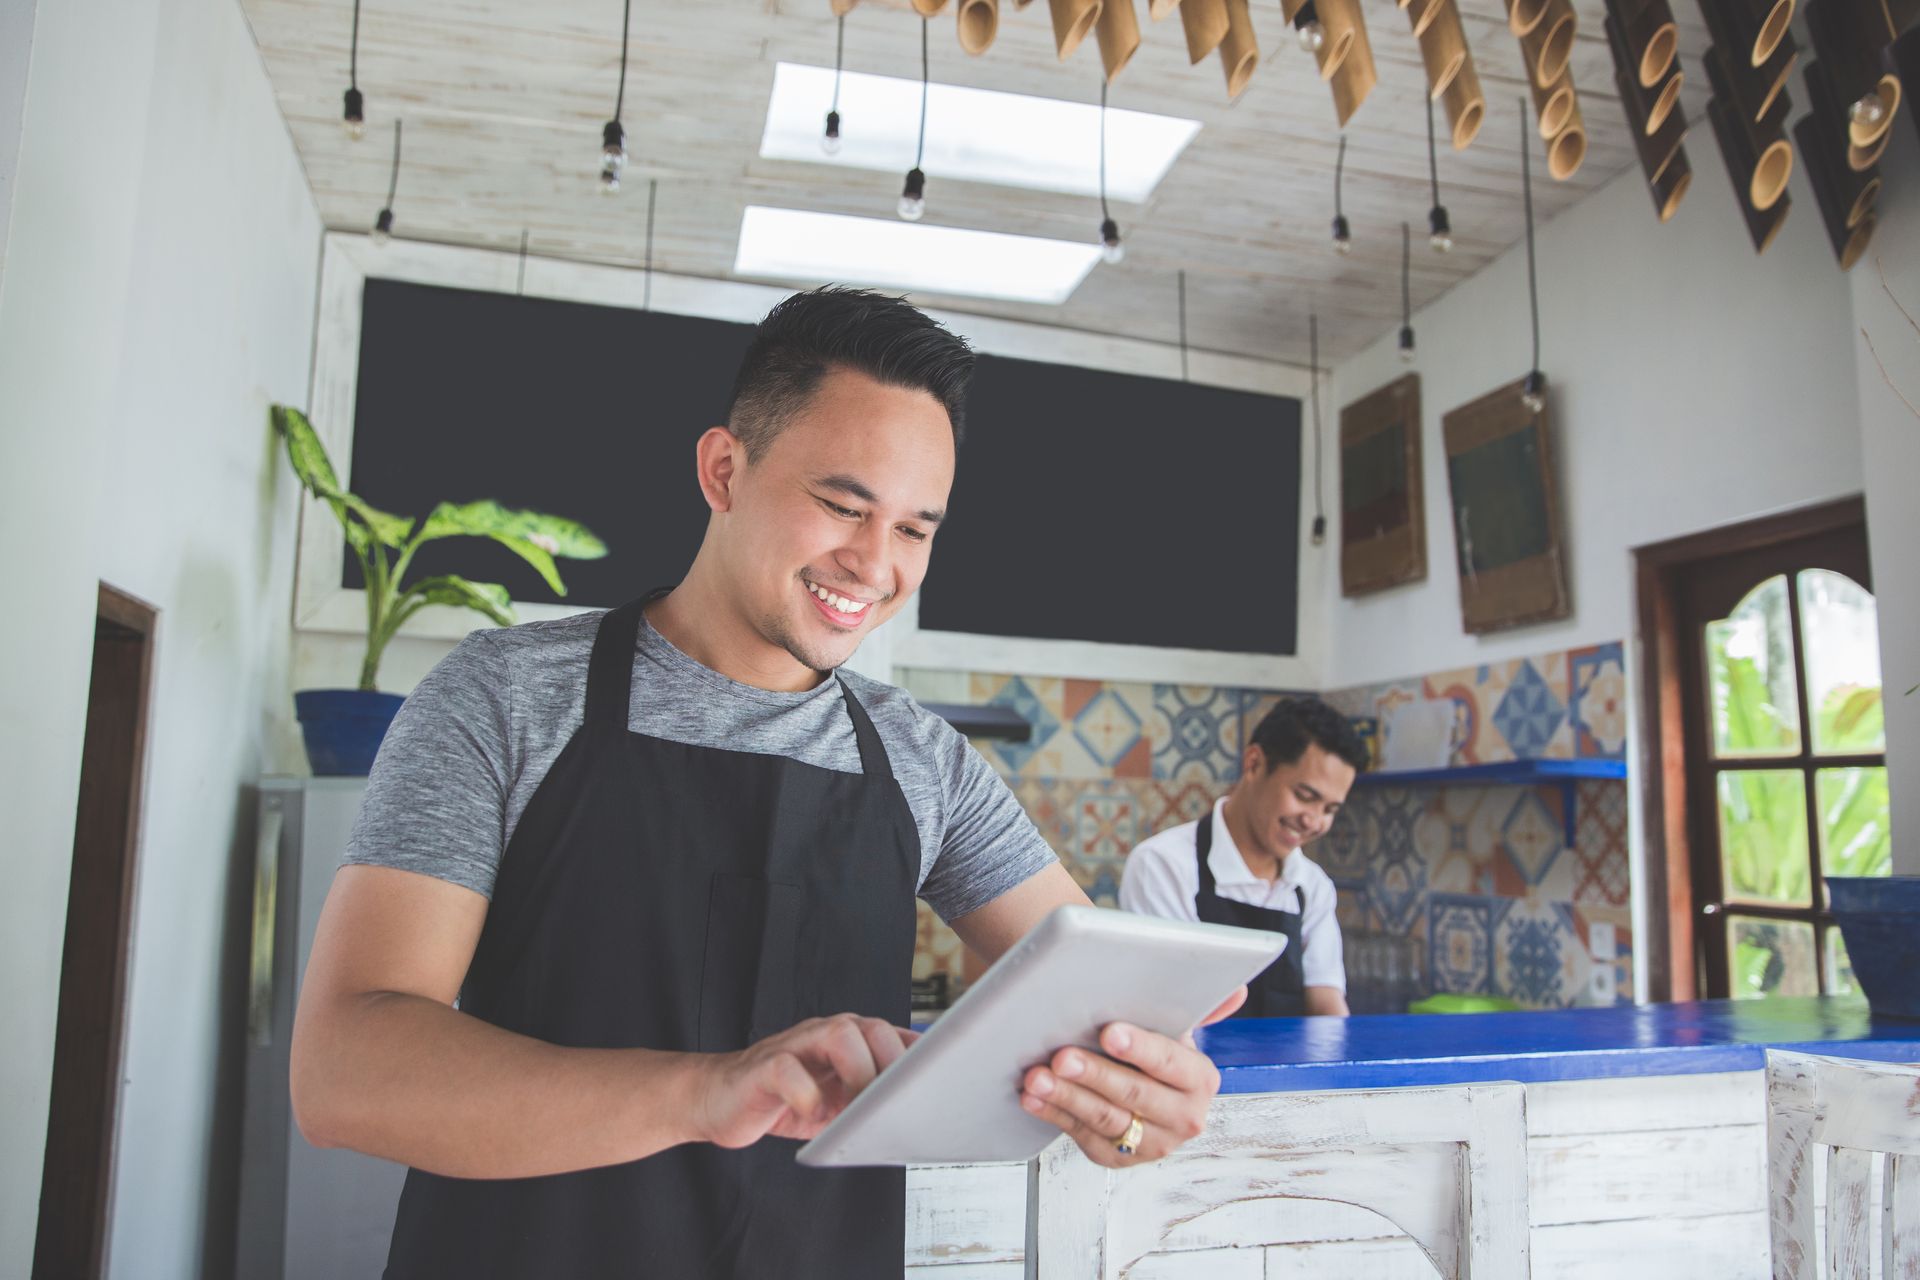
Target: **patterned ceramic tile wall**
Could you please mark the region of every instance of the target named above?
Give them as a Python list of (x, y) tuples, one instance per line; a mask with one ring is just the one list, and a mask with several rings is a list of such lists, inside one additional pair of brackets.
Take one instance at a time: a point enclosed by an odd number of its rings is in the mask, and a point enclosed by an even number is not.
[[(1499, 994), (1532, 1008), (1629, 999), (1631, 984), (1624, 783), (1582, 781), (1574, 792), (1575, 839), (1565, 842), (1566, 797), (1559, 787), (1357, 788), (1332, 832), (1309, 852), (1337, 882), (1351, 1000), (1357, 1011), (1387, 1011), (1439, 990)], [(1234, 783), (1247, 734), (1281, 694), (1260, 690), (909, 670), (902, 684), (924, 699), (1007, 705), (1035, 725), (1028, 743), (974, 743), (1004, 777), (1067, 868), (1096, 902), (1114, 905), (1126, 852), (1155, 831), (1200, 817)], [(1456, 704), (1456, 763), (1620, 755), (1624, 748), (1624, 685), (1620, 646), (1613, 644), (1322, 695), (1352, 716), (1384, 719), (1394, 705), (1412, 698), (1448, 698)], [(946, 974), (955, 994), (974, 975), (959, 940), (922, 905), (915, 976)]]

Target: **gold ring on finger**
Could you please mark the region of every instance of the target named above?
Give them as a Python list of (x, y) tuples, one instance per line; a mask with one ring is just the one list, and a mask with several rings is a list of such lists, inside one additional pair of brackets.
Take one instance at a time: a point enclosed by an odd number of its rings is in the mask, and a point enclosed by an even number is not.
[(1120, 1155), (1129, 1156), (1135, 1155), (1144, 1135), (1144, 1124), (1138, 1113), (1130, 1113), (1130, 1121), (1123, 1133), (1114, 1142), (1115, 1149)]

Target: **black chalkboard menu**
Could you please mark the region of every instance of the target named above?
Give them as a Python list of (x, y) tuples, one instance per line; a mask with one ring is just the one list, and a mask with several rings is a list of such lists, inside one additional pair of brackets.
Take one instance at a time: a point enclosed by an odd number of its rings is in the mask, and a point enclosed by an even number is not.
[[(992, 356), (980, 357), (954, 493), (921, 597), (922, 629), (1279, 654), (1295, 651), (1300, 487), (1299, 401), (1158, 379)], [(721, 417), (751, 325), (622, 308), (371, 279), (365, 285), (351, 487), (375, 507), (420, 517), (438, 502), (489, 499), (576, 518), (602, 536), (612, 551), (604, 561), (561, 561), (571, 604), (609, 606), (681, 577), (697, 549), (708, 515), (694, 478), (693, 443)], [(411, 571), (502, 582), (520, 602), (559, 600), (518, 556), (492, 543), (461, 538), (424, 546)], [(360, 587), (358, 563), (346, 556), (342, 585)]]

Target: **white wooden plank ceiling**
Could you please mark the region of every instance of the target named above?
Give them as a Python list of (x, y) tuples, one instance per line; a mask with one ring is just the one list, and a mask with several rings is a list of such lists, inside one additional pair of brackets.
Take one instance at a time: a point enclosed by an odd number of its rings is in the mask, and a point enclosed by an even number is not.
[[(347, 77), (351, 0), (242, 0), (327, 226), (365, 230), (387, 194), (392, 119), (405, 117), (396, 234), (517, 251), (524, 229), (533, 254), (639, 266), (643, 259), (647, 180), (659, 180), (653, 261), (661, 271), (729, 278), (743, 208), (750, 203), (890, 217), (901, 175), (761, 159), (757, 154), (776, 61), (832, 66), (836, 25), (826, 0), (634, 0), (624, 118), (631, 157), (622, 194), (606, 199), (595, 192), (601, 124), (611, 116), (619, 63), (620, 0), (362, 0), (358, 82), (366, 98), (367, 137), (351, 143), (339, 123)], [(1336, 256), (1328, 240), (1337, 127), (1327, 87), (1295, 44), (1274, 0), (1253, 0), (1263, 64), (1239, 99), (1228, 102), (1218, 59), (1188, 65), (1178, 17), (1150, 24), (1139, 0), (1144, 45), (1113, 86), (1111, 104), (1198, 119), (1204, 126), (1145, 206), (1114, 205), (1129, 250), (1123, 264), (1102, 265), (1059, 307), (916, 295), (928, 305), (1155, 340), (1176, 338), (1175, 271), (1188, 272), (1189, 338), (1196, 347), (1306, 364), (1308, 307), (1319, 310), (1323, 362), (1347, 356), (1399, 326), (1400, 221), (1414, 225), (1412, 296), (1418, 309), (1521, 237), (1519, 118), (1526, 83), (1501, 0), (1461, 0), (1462, 17), (1489, 107), (1479, 139), (1464, 153), (1449, 149), (1444, 112), (1439, 114), (1441, 196), (1451, 213), (1456, 249), (1440, 256), (1424, 243), (1429, 202), (1422, 62), (1404, 14), (1384, 0), (1363, 0), (1380, 82), (1350, 125), (1344, 201), (1356, 242), (1350, 257)], [(1056, 58), (1045, 0), (1021, 9), (1006, 0), (995, 45), (977, 58), (959, 50), (951, 11), (933, 20), (932, 76), (940, 82), (1097, 102), (1101, 63), (1091, 36), (1064, 66)], [(1546, 178), (1543, 143), (1532, 133), (1537, 216), (1548, 219), (1636, 161), (1614, 85), (1599, 0), (1576, 0), (1580, 30), (1571, 63), (1590, 141), (1584, 167), (1567, 183)], [(930, 170), (926, 222), (1096, 241), (1094, 199), (950, 181)], [(898, 0), (866, 0), (846, 21), (847, 69), (916, 77), (921, 21)], [(1692, 158), (1699, 181), (1725, 181), (1704, 120), (1703, 23), (1685, 0), (1677, 7)]]

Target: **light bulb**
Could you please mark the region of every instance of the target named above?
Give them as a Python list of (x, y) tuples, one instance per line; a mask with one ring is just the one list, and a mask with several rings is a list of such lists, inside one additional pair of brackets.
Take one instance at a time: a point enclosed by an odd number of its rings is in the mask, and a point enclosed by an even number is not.
[(1453, 248), (1448, 212), (1444, 206), (1436, 205), (1430, 211), (1429, 217), (1430, 233), (1430, 245), (1436, 252), (1445, 253)]
[(1867, 125), (1876, 125), (1884, 118), (1886, 111), (1886, 103), (1877, 89), (1869, 92), (1851, 104), (1849, 111), (1851, 121), (1858, 124)]
[(824, 153), (830, 156), (838, 154), (841, 148), (840, 117), (838, 111), (830, 111), (827, 115), (821, 146)]
[(1336, 215), (1332, 221), (1332, 240), (1335, 251), (1344, 256), (1350, 254), (1352, 249), (1352, 241), (1348, 219), (1343, 215)]
[(1399, 358), (1406, 363), (1412, 363), (1416, 355), (1414, 330), (1409, 326), (1404, 326), (1399, 330), (1398, 341), (1398, 348)]
[(1124, 259), (1125, 249), (1115, 220), (1108, 218), (1101, 223), (1101, 254), (1103, 261), (1109, 264), (1118, 264)]
[(344, 94), (343, 128), (351, 140), (358, 141), (364, 136), (364, 103), (363, 96), (359, 90), (350, 87)]
[(1316, 19), (1311, 19), (1296, 26), (1295, 32), (1298, 43), (1302, 50), (1309, 53), (1318, 53), (1324, 45), (1325, 34), (1323, 25)]
[(626, 164), (627, 154), (624, 142), (624, 130), (619, 120), (610, 120), (603, 128), (603, 146), (600, 159), (601, 190), (603, 194), (615, 194), (620, 190), (619, 174)]
[(394, 217), (392, 211), (388, 208), (383, 208), (379, 213), (370, 235), (372, 242), (377, 246), (384, 246), (390, 241)]
[(907, 221), (918, 221), (924, 215), (925, 203), (924, 196), (925, 176), (922, 170), (916, 167), (908, 172), (897, 207), (898, 216)]
[(1544, 375), (1537, 369), (1529, 372), (1523, 383), (1522, 404), (1530, 413), (1538, 414), (1546, 407), (1546, 385)]

